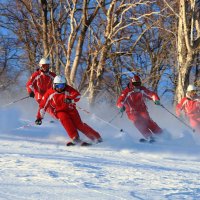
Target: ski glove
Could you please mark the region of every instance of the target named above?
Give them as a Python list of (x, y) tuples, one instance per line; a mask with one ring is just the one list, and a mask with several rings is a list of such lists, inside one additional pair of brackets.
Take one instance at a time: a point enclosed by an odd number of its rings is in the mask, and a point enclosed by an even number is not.
[(34, 98), (35, 95), (33, 91), (32, 90), (29, 94), (29, 98), (30, 97)]
[(125, 110), (125, 106), (123, 106), (120, 108), (120, 111), (122, 114)]
[(39, 118), (35, 120), (35, 124), (37, 125), (41, 125), (42, 124), (42, 120), (43, 119)]
[(64, 102), (68, 104), (72, 103), (72, 100), (68, 98), (67, 98), (63, 100), (65, 101)]
[(159, 100), (155, 100), (154, 103), (157, 105), (161, 105), (160, 101)]

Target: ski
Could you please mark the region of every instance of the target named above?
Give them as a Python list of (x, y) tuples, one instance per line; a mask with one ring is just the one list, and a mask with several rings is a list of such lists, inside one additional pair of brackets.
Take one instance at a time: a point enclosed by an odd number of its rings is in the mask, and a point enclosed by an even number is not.
[(90, 143), (83, 141), (79, 143), (76, 143), (76, 144), (70, 141), (66, 143), (66, 146), (69, 146), (67, 147), (72, 146), (90, 146), (93, 144), (91, 143)]
[(143, 138), (142, 138), (138, 141), (142, 143), (147, 143), (149, 141)]
[(93, 143), (83, 142), (79, 145), (82, 146), (91, 146), (92, 144)]
[(76, 144), (70, 141), (66, 143), (66, 146), (75, 146)]
[(141, 143), (155, 143), (157, 141), (153, 138), (152, 138), (149, 140), (142, 138), (138, 141)]

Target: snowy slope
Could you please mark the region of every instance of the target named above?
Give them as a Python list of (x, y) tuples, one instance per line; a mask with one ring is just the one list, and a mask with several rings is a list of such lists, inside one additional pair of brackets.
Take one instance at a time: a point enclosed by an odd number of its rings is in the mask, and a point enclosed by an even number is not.
[[(0, 114), (0, 185), (0, 199), (14, 200), (47, 200), (73, 200), (71, 199), (104, 200), (130, 199), (139, 200), (195, 200), (200, 199), (199, 167), (200, 161), (199, 152), (200, 154), (199, 137), (195, 137), (191, 134), (175, 120), (158, 108), (154, 107), (151, 113), (154, 117), (163, 127), (171, 132), (173, 129), (172, 139), (152, 144), (141, 144), (137, 142), (140, 135), (124, 115), (123, 118), (117, 117), (112, 123), (113, 126), (106, 124), (103, 120), (108, 122), (117, 111), (104, 107), (103, 109), (97, 107), (91, 111), (85, 101), (78, 105), (85, 108), (91, 112), (90, 116), (80, 110), (81, 118), (101, 133), (104, 139), (103, 143), (89, 147), (65, 147), (65, 143), (68, 139), (64, 130), (58, 122), (50, 123), (51, 118), (47, 116), (44, 121), (42, 126), (37, 127), (33, 124), (37, 107), (32, 101), (28, 100), (15, 107), (2, 108)], [(161, 115), (165, 115), (165, 120), (159, 120)], [(126, 132), (119, 132), (122, 127)]]

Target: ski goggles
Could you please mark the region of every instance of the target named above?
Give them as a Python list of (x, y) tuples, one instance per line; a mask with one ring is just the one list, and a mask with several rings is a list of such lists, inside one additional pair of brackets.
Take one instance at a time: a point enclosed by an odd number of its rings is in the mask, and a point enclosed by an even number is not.
[(54, 85), (55, 89), (61, 89), (65, 88), (66, 84), (64, 83), (59, 83)]
[(133, 82), (131, 83), (135, 86), (141, 86), (141, 82)]
[(43, 64), (40, 68), (42, 69), (40, 70), (47, 71), (49, 70), (49, 64)]

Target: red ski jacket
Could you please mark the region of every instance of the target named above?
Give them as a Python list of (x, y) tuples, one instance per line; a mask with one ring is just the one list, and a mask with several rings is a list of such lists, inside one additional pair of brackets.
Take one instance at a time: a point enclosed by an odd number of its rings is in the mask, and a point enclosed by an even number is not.
[[(52, 109), (54, 114), (57, 118), (57, 113), (63, 111), (68, 112), (66, 111), (76, 109), (76, 104), (74, 103), (80, 100), (80, 93), (76, 90), (70, 86), (67, 85), (65, 88), (66, 89), (62, 92), (58, 92), (52, 88), (47, 91), (43, 97), (41, 101), (39, 106), (40, 108), (38, 113), (37, 118), (43, 118), (46, 111), (50, 106), (51, 111)], [(71, 99), (71, 103), (69, 103), (68, 104), (67, 99)]]
[(154, 101), (159, 100), (160, 100), (157, 94), (147, 89), (146, 87), (142, 86), (137, 86), (137, 88), (133, 86), (131, 87), (127, 86), (122, 92), (121, 96), (118, 98), (117, 103), (117, 107), (120, 108), (123, 106), (125, 106), (126, 110), (126, 112), (131, 113), (136, 112), (140, 112), (147, 111), (147, 108), (145, 102), (144, 102), (146, 97), (147, 98)]
[(52, 72), (44, 73), (43, 71), (39, 70), (35, 72), (34, 72), (28, 81), (26, 85), (27, 92), (30, 93), (33, 91), (34, 92), (36, 101), (41, 100), (43, 95), (44, 95), (47, 90), (52, 87), (53, 80), (56, 75), (56, 74)]
[(185, 97), (183, 98), (182, 98), (180, 102), (177, 104), (176, 108), (176, 112), (177, 116), (180, 116), (182, 110), (184, 111), (186, 115), (190, 118), (196, 118), (200, 117), (200, 98), (197, 98), (193, 100), (189, 98)]

